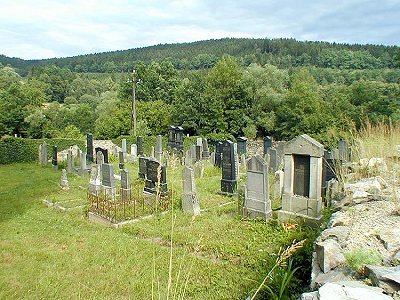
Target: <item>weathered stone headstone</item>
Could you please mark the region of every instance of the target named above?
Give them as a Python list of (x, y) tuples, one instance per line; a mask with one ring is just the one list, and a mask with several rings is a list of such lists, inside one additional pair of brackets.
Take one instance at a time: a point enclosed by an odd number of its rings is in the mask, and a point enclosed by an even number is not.
[(146, 164), (146, 178), (144, 190), (145, 193), (156, 194), (157, 194), (157, 186), (159, 182), (159, 190), (161, 195), (166, 195), (168, 191), (167, 189), (166, 176), (166, 170), (165, 166), (161, 166), (161, 165), (157, 160), (153, 159), (149, 159)]
[(114, 168), (112, 164), (103, 164), (102, 167), (102, 185), (104, 192), (107, 197), (111, 197), (111, 199), (115, 200), (115, 194), (116, 196), (115, 189), (115, 188)]
[(193, 145), (190, 147), (191, 155), (192, 162), (195, 162), (196, 160), (196, 145)]
[(122, 147), (122, 152), (123, 152), (125, 156), (127, 152), (127, 141), (124, 137), (124, 139), (122, 139), (122, 145), (121, 149)]
[(239, 179), (240, 177), (240, 162), (238, 153), (235, 153), (235, 162), (236, 178)]
[(72, 150), (68, 150), (67, 157), (67, 169), (68, 173), (70, 173), (74, 171), (74, 164)]
[(238, 150), (238, 154), (240, 155), (245, 154), (246, 156), (247, 152), (247, 138), (245, 137), (238, 137), (237, 140)]
[(169, 127), (168, 142), (168, 146), (172, 149), (176, 149), (176, 127), (171, 125)]
[(52, 164), (53, 168), (57, 170), (58, 169), (57, 156), (57, 146), (53, 146), (52, 159)]
[(185, 130), (181, 127), (179, 125), (176, 129), (176, 138), (175, 142), (177, 150), (183, 152), (184, 147), (183, 142), (183, 130)]
[(92, 163), (94, 162), (93, 157), (93, 137), (92, 133), (88, 133), (87, 136), (87, 150), (86, 157), (89, 162)]
[(240, 164), (241, 162), (241, 167), (245, 170), (247, 170), (247, 166), (246, 157), (244, 153), (242, 153), (241, 155)]
[(247, 217), (253, 218), (260, 217), (267, 219), (271, 217), (272, 215), (271, 203), (269, 197), (269, 181), (268, 166), (264, 159), (258, 154), (254, 155), (256, 156), (251, 157), (247, 163), (247, 183), (245, 189), (245, 198), (243, 210), (243, 215)]
[(67, 176), (67, 172), (66, 169), (62, 169), (62, 173), (60, 181), (60, 184), (62, 189), (67, 189), (65, 190), (69, 189), (69, 185)]
[(132, 144), (131, 147), (131, 160), (132, 162), (136, 162), (137, 160), (137, 146), (136, 144)]
[[(97, 159), (97, 153), (100, 152), (103, 154), (103, 159), (102, 163), (109, 163), (108, 156), (108, 150), (104, 148), (98, 147), (95, 148), (96, 157)], [(97, 165), (98, 164), (102, 164), (101, 163), (96, 160)]]
[(202, 142), (202, 138), (200, 137), (196, 139), (196, 146), (198, 146), (202, 147), (203, 143)]
[(286, 143), (285, 147), (284, 170), (284, 188), (282, 198), (282, 209), (278, 213), (279, 220), (284, 222), (299, 217), (306, 221), (312, 221), (312, 223), (319, 223), (322, 219), (321, 209), (322, 207), (322, 199), (321, 195), (322, 189), (323, 165), (324, 147), (314, 139), (305, 134), (303, 134)]
[(237, 188), (236, 169), (235, 162), (234, 147), (234, 143), (228, 139), (223, 145), (222, 154), (222, 169), (221, 192), (223, 194), (232, 195), (236, 193)]
[(100, 165), (105, 163), (104, 156), (102, 151), (97, 151), (96, 154), (96, 164)]
[(272, 147), (272, 141), (273, 141), (272, 137), (268, 136), (266, 136), (265, 138), (264, 136), (263, 143), (263, 150), (264, 155), (268, 153), (268, 149)]
[(211, 152), (210, 157), (210, 161), (211, 165), (215, 166), (215, 152)]
[(151, 146), (150, 155), (151, 158), (155, 158), (155, 154), (153, 153), (155, 153), (154, 146)]
[(80, 176), (84, 176), (87, 175), (87, 166), (86, 157), (86, 153), (82, 152), (81, 151), (80, 158), (80, 163), (79, 174)]
[(143, 138), (142, 136), (138, 136), (137, 139), (137, 151), (139, 156), (143, 156), (144, 155), (143, 146)]
[(204, 174), (204, 163), (201, 161), (197, 161), (194, 165), (193, 170), (194, 168), (194, 173), (196, 178), (203, 178)]
[(99, 165), (92, 165), (91, 172), (90, 171), (89, 189), (89, 193), (93, 195), (99, 195), (101, 189), (100, 168)]
[(138, 177), (142, 179), (145, 179), (146, 177), (147, 168), (146, 165), (148, 159), (147, 158), (143, 156), (139, 156), (139, 168)]
[(216, 143), (215, 160), (215, 166), (216, 166), (220, 168), (222, 167), (222, 149), (223, 144), (222, 142), (218, 142)]
[(209, 159), (210, 153), (209, 155), (209, 150), (208, 143), (207, 139), (203, 138), (205, 139), (202, 139), (202, 158), (205, 159)]
[(202, 158), (202, 146), (200, 146), (196, 145), (195, 155), (195, 159), (196, 161), (200, 161)]
[(41, 165), (47, 165), (48, 161), (47, 150), (47, 143), (44, 141), (42, 145), (39, 147), (40, 155), (40, 161)]
[(284, 172), (281, 170), (279, 170), (275, 172), (274, 179), (274, 198), (276, 199), (280, 199), (282, 195), (284, 182)]
[(125, 165), (124, 157), (124, 153), (121, 151), (119, 151), (119, 169), (122, 170), (124, 169)]
[(192, 155), (190, 150), (188, 150), (186, 151), (185, 160), (185, 166), (190, 167), (192, 167)]
[(131, 199), (131, 186), (129, 172), (128, 170), (121, 170), (121, 201), (125, 202), (126, 201), (130, 201)]
[(271, 173), (272, 172), (276, 172), (280, 163), (278, 158), (277, 155), (277, 151), (276, 149), (271, 147), (271, 148), (268, 149), (268, 152), (270, 159), (269, 165)]
[(339, 160), (344, 163), (348, 162), (349, 160), (349, 149), (347, 141), (343, 139), (340, 139), (338, 142)]
[(183, 183), (182, 204), (182, 208), (184, 212), (189, 213), (195, 215), (199, 215), (200, 213), (200, 209), (198, 197), (195, 184), (195, 181), (193, 169), (189, 167), (185, 166), (183, 170)]
[(160, 135), (158, 135), (156, 141), (156, 145), (155, 154), (156, 154), (155, 158), (161, 163), (162, 163), (162, 156), (163, 152), (162, 147), (162, 136)]

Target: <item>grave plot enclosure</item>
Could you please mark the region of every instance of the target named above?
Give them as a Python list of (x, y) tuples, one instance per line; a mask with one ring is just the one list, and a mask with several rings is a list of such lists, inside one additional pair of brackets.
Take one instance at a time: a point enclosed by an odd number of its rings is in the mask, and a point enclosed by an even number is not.
[(321, 213), (322, 199), (321, 191), (322, 187), (324, 146), (307, 135), (303, 134), (290, 141), (285, 145), (284, 168), (284, 183), (282, 199), (282, 210), (278, 211), (278, 216), (281, 221), (288, 221), (300, 217), (306, 221), (313, 221), (320, 222), (322, 217)]

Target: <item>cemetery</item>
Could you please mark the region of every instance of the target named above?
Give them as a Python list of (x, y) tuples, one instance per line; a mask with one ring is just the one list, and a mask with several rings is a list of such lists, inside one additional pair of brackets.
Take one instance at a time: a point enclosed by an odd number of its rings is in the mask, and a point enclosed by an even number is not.
[[(389, 246), (374, 244), (383, 260), (395, 263), (400, 246), (396, 229), (400, 215), (393, 215), (396, 204), (385, 199), (399, 181), (390, 182), (381, 171), (398, 166), (399, 153), (395, 153), (385, 161), (378, 159), (365, 159), (360, 156), (363, 147), (340, 140), (337, 148), (328, 151), (321, 143), (305, 134), (285, 142), (266, 137), (261, 141), (249, 145), (246, 137), (239, 137), (236, 141), (226, 140), (209, 145), (207, 138), (197, 137), (185, 139), (182, 127), (170, 126), (168, 137), (158, 136), (149, 142), (146, 137), (139, 136), (133, 140), (121, 139), (121, 145), (95, 140), (92, 134), (88, 134), (84, 146), (58, 147), (45, 141), (38, 146), (38, 156), (36, 165), (22, 165), (22, 168), (57, 180), (45, 185), (52, 186), (40, 200), (49, 210), (44, 212), (42, 207), (37, 207), (38, 211), (55, 224), (61, 220), (70, 226), (98, 229), (109, 227), (120, 228), (103, 235), (100, 230), (98, 237), (113, 239), (116, 235), (120, 239), (134, 238), (146, 259), (140, 263), (148, 281), (141, 284), (149, 289), (156, 276), (165, 276), (156, 283), (165, 286), (167, 253), (173, 253), (174, 268), (181, 268), (173, 279), (177, 289), (184, 287), (189, 298), (201, 299), (210, 278), (205, 274), (212, 270), (218, 278), (223, 274), (235, 284), (225, 286), (222, 280), (213, 283), (211, 290), (222, 298), (235, 294), (244, 298), (254, 293), (267, 268), (271, 268), (282, 247), (299, 249), (289, 261), (301, 266), (296, 278), (303, 278), (315, 291), (302, 297), (324, 293), (327, 285), (338, 276), (343, 280), (355, 280), (357, 273), (351, 273), (345, 258), (365, 244), (362, 237), (351, 232), (352, 226), (362, 226), (352, 211), (368, 211), (374, 201), (379, 201), (380, 215), (373, 214), (369, 217), (382, 225), (377, 237)], [(386, 279), (392, 288), (383, 290), (387, 293), (397, 293), (396, 279)], [(378, 271), (398, 274), (396, 267), (382, 267), (380, 262)], [(378, 276), (375, 285), (384, 286), (385, 281)], [(368, 268), (369, 274), (376, 274), (378, 266)], [(298, 293), (307, 289), (305, 285), (297, 285)], [(278, 275), (270, 284), (280, 286)], [(103, 297), (114, 289), (109, 287), (104, 290)], [(189, 265), (195, 265), (196, 273), (191, 273)], [(179, 272), (184, 272), (186, 279), (179, 279)], [(146, 290), (139, 289), (139, 294), (146, 295)], [(297, 288), (294, 281), (291, 286), (292, 291)], [(127, 289), (131, 291), (138, 289), (131, 286)], [(158, 269), (155, 274), (151, 263)], [(10, 187), (4, 186), (3, 193)], [(124, 258), (118, 257), (121, 264)]]

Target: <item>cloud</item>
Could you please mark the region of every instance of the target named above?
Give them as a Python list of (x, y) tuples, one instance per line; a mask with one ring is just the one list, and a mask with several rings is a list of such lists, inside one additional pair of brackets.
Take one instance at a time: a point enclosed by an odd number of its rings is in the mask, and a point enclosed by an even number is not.
[(0, 0), (2, 15), (0, 22), (0, 54), (25, 58), (40, 58), (69, 56), (88, 53), (125, 49), (165, 43), (187, 42), (205, 39), (228, 37), (291, 37), (303, 40), (320, 40), (353, 43), (372, 43), (398, 45), (400, 37), (400, 3), (395, 0), (368, 1), (362, 0), (340, 0), (310, 1), (302, 0), (264, 1), (250, 0), (246, 1), (222, 0), (218, 1), (208, 0), (149, 0), (145, 1), (115, 0), (111, 1), (99, 0), (82, 1), (74, 0), (55, 1), (43, 0), (29, 1), (25, 0), (17, 1)]

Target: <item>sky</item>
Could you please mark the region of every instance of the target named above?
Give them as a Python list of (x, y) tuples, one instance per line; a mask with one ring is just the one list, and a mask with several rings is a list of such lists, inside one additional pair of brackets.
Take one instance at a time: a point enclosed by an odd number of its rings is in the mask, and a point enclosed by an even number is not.
[(400, 46), (400, 0), (283, 0), (279, 1), (263, 0), (254, 1), (218, 0), (144, 0), (140, 1), (134, 0), (66, 0), (62, 1), (38, 0), (0, 0), (0, 54), (27, 59), (36, 59), (73, 56), (77, 55), (149, 46), (158, 44), (188, 42), (229, 37), (256, 38), (294, 38), (298, 40), (316, 40), (343, 43), (379, 44)]

